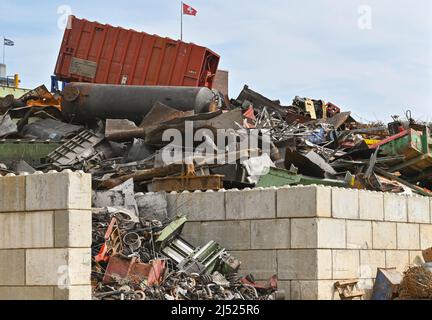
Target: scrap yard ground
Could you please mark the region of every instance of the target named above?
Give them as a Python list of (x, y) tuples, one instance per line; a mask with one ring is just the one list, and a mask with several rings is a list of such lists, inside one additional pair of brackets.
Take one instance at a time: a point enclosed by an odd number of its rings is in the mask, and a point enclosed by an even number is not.
[(235, 99), (228, 95), (229, 72), (218, 68), (223, 56), (203, 46), (70, 16), (61, 43), (50, 90), (44, 84), (32, 89), (19, 89), (19, 81), (0, 75), (0, 299), (91, 300), (372, 300), (432, 299), (432, 145), (431, 124), (413, 119), (411, 111), (393, 117), (390, 123), (361, 121), (342, 105), (316, 98), (294, 96), (291, 103), (285, 104), (246, 85)]

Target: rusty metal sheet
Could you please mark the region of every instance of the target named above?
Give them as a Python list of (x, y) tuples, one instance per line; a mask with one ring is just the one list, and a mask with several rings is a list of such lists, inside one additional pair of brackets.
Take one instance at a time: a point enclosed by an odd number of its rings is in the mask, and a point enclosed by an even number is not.
[(192, 123), (194, 131), (201, 128), (207, 128), (214, 131), (217, 129), (231, 129), (235, 127), (235, 123), (243, 123), (243, 117), (242, 110), (239, 108), (227, 112), (223, 112), (220, 110), (216, 112), (205, 113), (192, 116), (177, 118), (163, 123), (156, 127), (146, 130), (145, 137), (145, 142), (149, 144), (158, 145), (168, 144), (162, 141), (162, 136), (166, 129), (176, 129), (181, 132), (185, 132), (185, 125), (186, 121), (190, 121)]
[(432, 247), (427, 249), (426, 249), (422, 251), (422, 255), (424, 259), (425, 262), (432, 262)]
[(134, 138), (139, 138), (143, 137), (144, 133), (144, 129), (136, 126), (135, 123), (126, 119), (107, 119), (105, 126), (105, 137), (107, 140), (120, 142), (124, 141), (128, 141)]
[(165, 260), (156, 259), (149, 263), (145, 263), (139, 262), (137, 257), (128, 258), (123, 256), (115, 255), (110, 258), (108, 264), (105, 274), (102, 281), (104, 283), (108, 283), (122, 279), (129, 281), (133, 284), (138, 285), (146, 280), (149, 286), (157, 285), (160, 284), (165, 268)]
[(122, 251), (123, 245), (122, 241), (119, 227), (117, 219), (114, 216), (111, 220), (109, 225), (106, 231), (104, 236), (105, 242), (102, 246), (98, 254), (95, 258), (95, 262), (108, 261), (110, 255), (114, 255), (118, 252)]
[(170, 107), (160, 102), (156, 102), (152, 108), (147, 114), (142, 121), (139, 126), (143, 128), (149, 127), (153, 127), (157, 126), (161, 123), (177, 118), (181, 118), (194, 115), (194, 111), (180, 111), (176, 109)]
[(115, 187), (127, 180), (133, 178), (134, 182), (138, 182), (147, 180), (152, 179), (155, 177), (161, 177), (178, 173), (183, 171), (183, 164), (172, 164), (162, 167), (140, 170), (136, 170), (131, 173), (127, 173), (116, 177), (114, 177), (101, 181), (98, 188), (106, 188), (110, 189)]
[(209, 190), (218, 190), (223, 188), (223, 175), (210, 175), (208, 176), (184, 176), (174, 177), (154, 178), (152, 182), (152, 188), (155, 192), (162, 191), (170, 192), (173, 191), (180, 191)]
[(149, 272), (147, 281), (147, 285), (152, 286), (156, 285), (160, 285), (166, 266), (166, 261), (164, 260), (156, 259), (151, 262), (151, 268)]
[(306, 123), (310, 121), (310, 118), (305, 117), (299, 114), (291, 112), (287, 112), (285, 117), (285, 121), (289, 124), (294, 123)]
[(26, 106), (44, 107), (51, 106), (57, 108), (55, 109), (60, 109), (60, 98), (55, 96), (47, 89), (45, 85), (42, 85), (26, 93), (18, 99), (20, 102), (25, 103)]

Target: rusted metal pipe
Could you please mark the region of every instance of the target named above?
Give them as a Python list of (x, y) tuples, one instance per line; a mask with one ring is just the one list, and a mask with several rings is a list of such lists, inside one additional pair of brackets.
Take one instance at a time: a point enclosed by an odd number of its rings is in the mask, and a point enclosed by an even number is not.
[(198, 113), (207, 112), (210, 106), (216, 100), (215, 95), (210, 89), (203, 87), (178, 87), (156, 86), (130, 86), (83, 83), (71, 83), (66, 86), (62, 93), (62, 112), (67, 119), (79, 122), (84, 122), (98, 118), (105, 119), (127, 119), (138, 122), (148, 113), (156, 102), (160, 102), (168, 106), (181, 111), (194, 111)]

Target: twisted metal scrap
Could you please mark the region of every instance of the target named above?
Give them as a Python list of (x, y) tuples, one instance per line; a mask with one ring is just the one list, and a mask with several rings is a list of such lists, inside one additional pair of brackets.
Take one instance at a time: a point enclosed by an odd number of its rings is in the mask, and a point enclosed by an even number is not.
[(399, 294), (399, 298), (412, 299), (432, 299), (432, 272), (424, 267), (420, 266), (409, 267), (411, 268), (404, 272), (404, 277), (400, 285)]
[[(241, 282), (242, 276), (236, 273), (224, 275), (218, 272), (211, 274), (188, 274), (176, 270), (175, 265), (168, 258), (166, 270), (160, 285), (149, 286), (145, 281), (137, 284), (129, 279), (122, 279), (112, 275), (114, 281), (107, 284), (101, 283), (105, 272), (104, 264), (93, 263), (92, 275), (93, 287), (93, 299), (98, 300), (267, 300), (274, 299), (272, 289), (258, 290), (252, 286)], [(112, 217), (116, 217), (120, 231), (120, 236), (123, 241), (123, 249), (117, 253), (127, 257), (137, 256), (139, 261), (147, 263), (154, 259), (165, 258), (154, 246), (154, 240), (160, 232), (170, 221), (163, 221), (154, 220), (150, 221), (142, 220), (136, 223), (119, 214), (104, 212), (93, 215), (93, 235), (92, 254), (96, 255), (104, 242), (104, 235)], [(136, 242), (131, 241), (137, 239), (141, 240)], [(132, 244), (128, 245), (129, 239)]]

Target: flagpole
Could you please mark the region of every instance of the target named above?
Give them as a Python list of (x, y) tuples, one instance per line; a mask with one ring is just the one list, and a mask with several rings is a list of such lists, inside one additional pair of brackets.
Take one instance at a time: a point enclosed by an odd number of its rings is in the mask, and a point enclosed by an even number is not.
[(181, 12), (180, 10), (181, 16), (181, 40), (182, 42), (183, 34), (183, 2), (181, 2)]
[(5, 37), (3, 37), (3, 64), (5, 64)]

